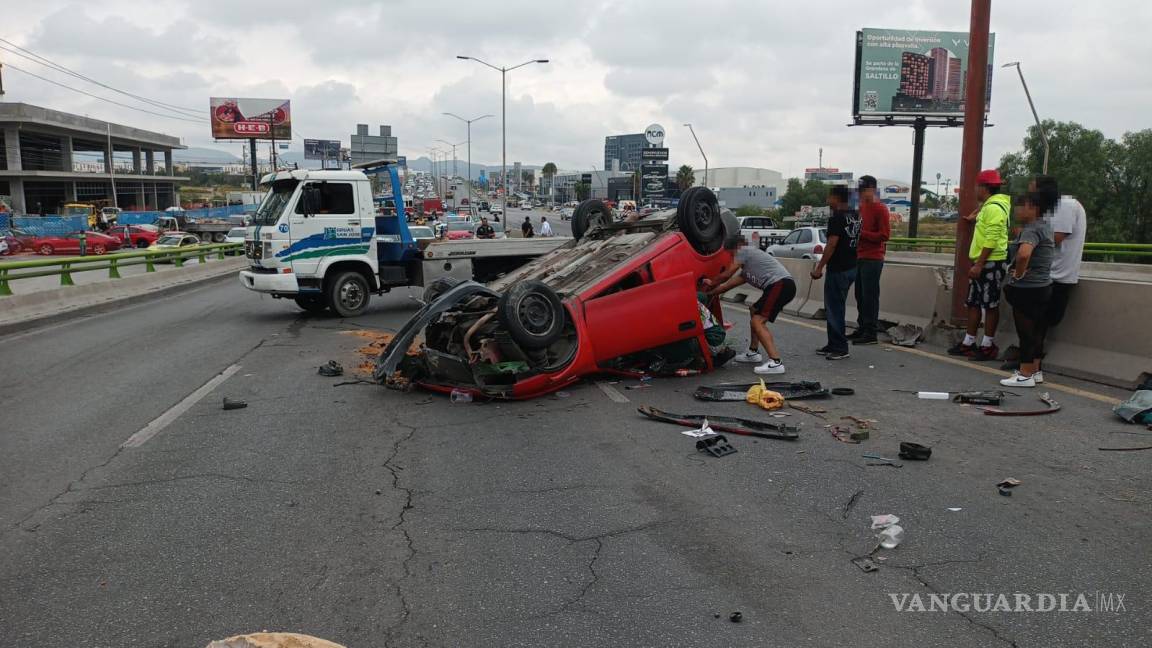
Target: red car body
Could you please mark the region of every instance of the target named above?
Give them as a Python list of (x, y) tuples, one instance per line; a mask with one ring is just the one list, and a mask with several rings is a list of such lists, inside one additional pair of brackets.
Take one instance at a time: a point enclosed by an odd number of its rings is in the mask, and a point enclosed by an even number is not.
[(130, 225), (126, 226), (121, 225), (109, 229), (104, 233), (120, 241), (123, 247), (125, 236), (125, 229), (128, 229), (128, 236), (131, 243), (131, 247), (142, 248), (146, 248), (157, 240), (160, 235), (159, 231)]
[(35, 240), (35, 236), (22, 230), (16, 229), (11, 229), (4, 232), (1, 236), (8, 243), (8, 249), (5, 255), (13, 255), (25, 251), (29, 251), (33, 249), (32, 245)]
[[(33, 239), (32, 248), (39, 254), (72, 254), (76, 255), (80, 254), (80, 245), (81, 231), (60, 235), (40, 236)], [(86, 254), (101, 255), (121, 248), (121, 240), (96, 232), (88, 231), (86, 235)]]
[[(643, 221), (603, 225), (581, 240), (539, 258), (485, 286), (474, 282), (442, 285), (438, 295), (435, 285), (429, 287), (428, 304), (409, 321), (379, 358), (375, 379), (401, 385), (414, 383), (426, 389), (443, 392), (459, 389), (488, 397), (514, 399), (531, 398), (559, 390), (593, 374), (622, 372), (619, 359), (686, 341), (698, 350), (703, 372), (713, 369), (713, 363), (697, 303), (699, 280), (714, 277), (733, 262), (731, 252), (714, 239), (703, 244), (675, 228), (673, 215), (665, 212)], [(507, 319), (521, 312), (529, 323), (547, 313), (546, 296), (550, 289), (563, 311), (563, 333), (548, 347), (524, 350)], [(499, 367), (518, 363), (527, 367), (522, 371), (494, 375), (477, 370), (480, 366)], [(739, 236), (739, 224), (725, 216), (721, 238)], [(424, 346), (415, 354), (410, 349), (418, 333), (424, 331)], [(718, 322), (724, 322), (718, 299), (708, 305)], [(721, 217), (712, 192), (706, 190), (717, 220)], [(538, 290), (539, 298), (524, 298), (525, 291)]]

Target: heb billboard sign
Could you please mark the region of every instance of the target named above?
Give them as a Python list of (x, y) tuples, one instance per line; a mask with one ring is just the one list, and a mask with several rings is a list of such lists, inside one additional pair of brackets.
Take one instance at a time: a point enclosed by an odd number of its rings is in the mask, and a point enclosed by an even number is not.
[(650, 160), (655, 161), (667, 161), (669, 158), (669, 148), (654, 148), (645, 148), (641, 149), (641, 159), (646, 161)]
[(215, 139), (266, 139), (291, 140), (291, 124), (290, 100), (277, 99), (227, 98), (213, 97), (210, 101), (210, 115), (212, 135)]
[[(857, 33), (856, 64), (853, 116), (938, 116), (963, 118), (968, 68), (969, 34), (964, 32), (916, 31), (865, 28)], [(990, 34), (985, 99), (985, 112), (989, 110), (995, 34)]]

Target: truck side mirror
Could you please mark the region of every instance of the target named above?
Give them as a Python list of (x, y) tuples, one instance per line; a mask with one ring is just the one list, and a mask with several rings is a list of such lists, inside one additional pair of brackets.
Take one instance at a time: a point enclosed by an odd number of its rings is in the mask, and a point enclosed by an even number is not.
[(300, 197), (302, 209), (304, 216), (309, 216), (313, 215), (319, 211), (321, 201), (320, 192), (316, 186), (310, 184), (304, 186)]

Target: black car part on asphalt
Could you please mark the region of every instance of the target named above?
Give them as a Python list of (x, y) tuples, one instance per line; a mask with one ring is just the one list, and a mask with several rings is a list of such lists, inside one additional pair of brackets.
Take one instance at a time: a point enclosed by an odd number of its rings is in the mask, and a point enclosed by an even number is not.
[(653, 407), (645, 405), (638, 408), (639, 412), (650, 419), (683, 426), (700, 427), (706, 421), (713, 430), (761, 438), (785, 440), (795, 440), (799, 439), (798, 428), (784, 424), (717, 415), (693, 414), (680, 414), (665, 412)]
[(697, 440), (696, 447), (698, 451), (706, 452), (716, 457), (720, 457), (737, 452), (737, 449), (731, 445), (724, 435), (715, 435)]
[(1020, 410), (1014, 411), (988, 407), (982, 409), (985, 415), (992, 416), (1006, 417), (1033, 416), (1052, 414), (1060, 410), (1061, 406), (1046, 392), (1038, 397), (1047, 407), (1041, 410)]
[(918, 460), (922, 461), (927, 460), (931, 457), (932, 451), (930, 447), (918, 443), (910, 442), (901, 442), (899, 446), (899, 458), (906, 460)]
[(1006, 394), (1002, 391), (997, 390), (995, 391), (976, 391), (960, 392), (954, 395), (952, 401), (963, 404), (992, 405), (1000, 405), (1003, 401)]
[[(795, 400), (821, 398), (829, 397), (829, 391), (821, 386), (818, 381), (802, 381), (800, 382), (764, 382), (766, 388), (781, 394), (787, 400)], [(760, 383), (751, 383), (747, 384), (724, 384), (712, 386), (699, 386), (693, 394), (694, 398), (705, 401), (728, 402), (741, 402), (745, 401), (748, 389)]]

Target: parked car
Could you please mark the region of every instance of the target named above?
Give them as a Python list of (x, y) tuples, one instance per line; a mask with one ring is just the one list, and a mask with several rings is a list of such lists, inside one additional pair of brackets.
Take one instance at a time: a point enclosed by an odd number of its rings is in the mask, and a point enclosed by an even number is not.
[(817, 259), (823, 253), (827, 240), (827, 231), (825, 227), (808, 226), (794, 229), (785, 237), (781, 243), (767, 247), (768, 253), (776, 257), (789, 258)]
[[(405, 325), (377, 360), (375, 378), (396, 385), (414, 384), (440, 393), (460, 389), (489, 397), (515, 399), (530, 398), (562, 389), (586, 376), (606, 371), (622, 371), (653, 350), (681, 349), (704, 372), (714, 367), (700, 316), (696, 292), (701, 278), (714, 277), (732, 263), (732, 253), (722, 243), (739, 235), (739, 225), (732, 216), (723, 216), (714, 194), (705, 187), (694, 187), (685, 192), (678, 208), (646, 220), (629, 223), (611, 223), (609, 208), (597, 199), (583, 202), (573, 218), (573, 232), (578, 241), (538, 258), (488, 284), (442, 278), (427, 286), (424, 306)], [(708, 306), (718, 322), (724, 322), (718, 299)], [(419, 334), (424, 342), (418, 351), (410, 349)]]
[(447, 222), (447, 227), (445, 237), (448, 240), (460, 240), (473, 239), (474, 235), (475, 225), (466, 219), (452, 220)]
[(111, 228), (105, 233), (119, 240), (123, 243), (125, 239), (125, 230), (131, 243), (131, 247), (142, 248), (146, 248), (157, 240), (160, 235), (158, 229), (151, 227), (145, 227), (129, 225), (119, 225)]
[[(31, 247), (38, 253), (43, 255), (64, 254), (80, 254), (81, 231), (76, 231), (61, 235), (52, 235), (36, 237), (33, 241)], [(86, 238), (85, 249), (86, 254), (101, 255), (121, 248), (121, 240), (97, 232), (89, 231), (84, 233)]]
[(431, 226), (409, 226), (409, 231), (413, 238), (418, 241), (427, 240), (432, 240), (436, 238), (434, 231)]
[(523, 211), (531, 211), (533, 208), (531, 204), (525, 202), (520, 205), (520, 210)]
[(25, 250), (34, 250), (34, 243), (36, 236), (23, 230), (16, 228), (10, 228), (0, 236), (7, 244), (8, 250), (5, 254), (17, 254)]
[(162, 236), (149, 246), (148, 250), (159, 251), (174, 251), (183, 248), (198, 246), (201, 242), (197, 236), (183, 232), (168, 232)]
[(489, 211), (492, 215), (497, 216), (504, 214), (504, 210), (502, 206), (497, 204), (492, 204)]
[[(243, 245), (245, 241), (246, 233), (246, 228), (242, 227), (237, 227), (232, 229), (226, 234), (224, 243), (237, 243)], [(226, 254), (231, 255), (239, 255), (244, 253), (243, 247), (227, 251)]]
[(749, 216), (739, 218), (742, 232), (749, 244), (765, 249), (774, 244), (779, 243), (790, 234), (792, 230), (779, 228), (772, 218), (763, 216)]

